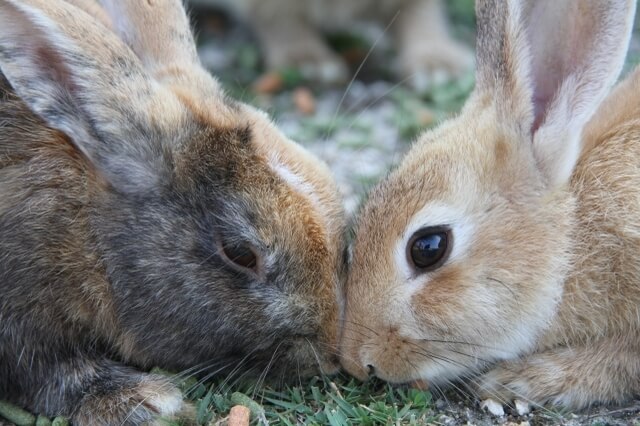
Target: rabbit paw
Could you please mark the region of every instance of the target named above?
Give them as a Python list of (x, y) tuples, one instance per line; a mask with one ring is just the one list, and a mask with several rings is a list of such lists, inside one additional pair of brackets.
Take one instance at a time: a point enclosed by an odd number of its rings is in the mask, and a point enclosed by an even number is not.
[(431, 42), (416, 44), (408, 47), (401, 53), (400, 62), (401, 70), (407, 80), (416, 90), (425, 91), (434, 86), (440, 85), (460, 77), (473, 68), (474, 59), (472, 51), (465, 46), (453, 40), (439, 40)]
[[(504, 361), (475, 380), (476, 391), (481, 399), (488, 399), (513, 407), (519, 412), (527, 412), (530, 404), (535, 407), (547, 404), (575, 410), (598, 403), (621, 403), (631, 398), (640, 391), (638, 367), (640, 360), (637, 347), (616, 339), (593, 342), (590, 347), (560, 347), (544, 352), (536, 353), (516, 361)], [(485, 405), (491, 412), (492, 403), (488, 402)]]
[(77, 411), (73, 417), (73, 423), (81, 425), (122, 425), (159, 424), (159, 418), (169, 418), (187, 410), (188, 406), (183, 403), (182, 395), (178, 388), (166, 378), (157, 375), (141, 374), (132, 381), (120, 382), (107, 379), (100, 380), (95, 383), (89, 394), (84, 397)]
[(531, 405), (538, 406), (549, 403), (556, 405), (570, 406), (575, 399), (571, 389), (564, 380), (563, 374), (560, 373), (558, 367), (540, 358), (532, 357), (526, 360), (514, 362), (505, 362), (481, 376), (476, 381), (477, 392), (482, 401), (481, 407), (496, 415), (502, 415), (501, 409), (504, 404), (513, 408), (521, 415), (528, 413)]
[(496, 403), (510, 406), (520, 414), (525, 414), (529, 412), (531, 406), (540, 406), (548, 404), (570, 408), (580, 408), (588, 399), (588, 386), (583, 386), (575, 372), (564, 360), (551, 354), (536, 354), (522, 360), (502, 363), (478, 378), (475, 382), (478, 394), (487, 410), (495, 414), (499, 410), (492, 410)]

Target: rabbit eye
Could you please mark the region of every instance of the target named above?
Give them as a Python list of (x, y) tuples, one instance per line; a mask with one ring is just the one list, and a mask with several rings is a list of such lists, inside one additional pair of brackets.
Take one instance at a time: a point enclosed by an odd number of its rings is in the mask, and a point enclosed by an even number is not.
[(222, 244), (222, 250), (224, 254), (230, 262), (240, 267), (250, 269), (254, 271), (257, 269), (257, 257), (253, 249), (247, 245), (228, 245)]
[(446, 261), (449, 254), (452, 241), (450, 228), (442, 227), (431, 227), (424, 228), (416, 232), (409, 241), (407, 248), (407, 255), (409, 263), (420, 272), (430, 271), (438, 268)]

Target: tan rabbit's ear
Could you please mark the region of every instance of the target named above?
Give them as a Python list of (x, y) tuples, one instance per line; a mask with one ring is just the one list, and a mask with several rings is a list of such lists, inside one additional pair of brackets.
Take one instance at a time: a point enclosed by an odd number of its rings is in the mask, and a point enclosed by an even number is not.
[(147, 187), (157, 183), (159, 170), (164, 170), (158, 162), (163, 160), (157, 153), (163, 150), (146, 142), (172, 119), (172, 101), (146, 73), (135, 55), (112, 33), (79, 9), (63, 1), (51, 0), (0, 0), (0, 69), (18, 96), (51, 127), (61, 131), (68, 135), (78, 150), (114, 185), (125, 191)]
[(476, 5), (478, 28), (477, 59), (477, 92), (494, 96), (500, 118), (520, 131), (531, 141), (538, 165), (551, 186), (565, 183), (570, 177), (580, 152), (581, 131), (620, 74), (629, 42), (635, 8), (635, 0), (477, 0)]
[(187, 15), (180, 0), (155, 0), (151, 1), (131, 0), (99, 0), (111, 19), (114, 30), (123, 41), (128, 44), (140, 59), (149, 73), (160, 82), (169, 85), (174, 84), (192, 86), (197, 86), (199, 91), (218, 88), (209, 74), (204, 71), (201, 66)]

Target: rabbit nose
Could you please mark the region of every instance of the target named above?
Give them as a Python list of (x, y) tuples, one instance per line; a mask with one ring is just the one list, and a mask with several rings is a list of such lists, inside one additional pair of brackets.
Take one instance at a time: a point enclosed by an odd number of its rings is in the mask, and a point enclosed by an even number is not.
[(375, 377), (375, 369), (374, 365), (370, 364), (366, 364), (367, 374), (369, 378)]

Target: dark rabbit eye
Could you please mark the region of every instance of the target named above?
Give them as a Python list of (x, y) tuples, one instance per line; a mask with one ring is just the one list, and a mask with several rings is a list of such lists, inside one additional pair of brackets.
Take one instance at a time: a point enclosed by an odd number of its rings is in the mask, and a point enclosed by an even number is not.
[(251, 269), (255, 271), (257, 268), (257, 257), (255, 253), (252, 248), (247, 245), (232, 245), (222, 244), (222, 250), (227, 259), (234, 264), (243, 268)]
[(430, 271), (438, 268), (445, 262), (449, 254), (452, 243), (451, 232), (447, 227), (431, 227), (424, 228), (416, 232), (410, 240), (407, 246), (407, 255), (409, 263), (420, 272)]

